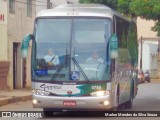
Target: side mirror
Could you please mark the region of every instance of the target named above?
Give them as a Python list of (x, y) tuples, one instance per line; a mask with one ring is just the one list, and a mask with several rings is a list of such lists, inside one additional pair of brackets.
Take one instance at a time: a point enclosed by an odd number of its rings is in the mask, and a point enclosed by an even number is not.
[(113, 34), (112, 34), (109, 40), (110, 52), (110, 56), (113, 60), (114, 59), (118, 58), (118, 40), (117, 35)]
[(29, 34), (30, 35), (25, 36), (23, 39), (21, 46), (21, 57), (23, 58), (27, 58), (28, 54), (28, 49), (30, 40), (32, 39), (33, 35)]

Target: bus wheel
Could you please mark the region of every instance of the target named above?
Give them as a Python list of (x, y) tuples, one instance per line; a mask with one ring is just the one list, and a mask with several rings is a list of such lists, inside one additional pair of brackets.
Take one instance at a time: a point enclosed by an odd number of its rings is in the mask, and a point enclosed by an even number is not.
[(133, 85), (131, 90), (130, 94), (131, 92), (130, 96), (130, 100), (124, 103), (123, 107), (126, 109), (131, 109), (132, 107), (133, 99), (134, 91), (133, 93), (134, 89), (134, 87)]
[(124, 104), (124, 108), (127, 109), (131, 109), (132, 107), (132, 101), (134, 100), (130, 100), (125, 103)]
[(113, 107), (108, 110), (111, 111), (117, 111), (118, 106), (117, 108), (117, 106), (113, 106)]
[(114, 106), (112, 106), (114, 107), (109, 110), (112, 111), (117, 111), (119, 107), (119, 89), (118, 87), (117, 92), (115, 97), (116, 101), (115, 100), (116, 105)]
[(43, 113), (44, 117), (52, 117), (53, 115), (53, 111), (49, 109), (45, 108), (43, 108)]

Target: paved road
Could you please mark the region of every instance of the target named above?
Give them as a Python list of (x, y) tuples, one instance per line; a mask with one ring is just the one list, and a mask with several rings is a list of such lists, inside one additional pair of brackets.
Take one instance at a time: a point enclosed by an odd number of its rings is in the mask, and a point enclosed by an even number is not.
[[(160, 83), (143, 83), (145, 84), (141, 84), (137, 87), (139, 88), (138, 93), (136, 97), (133, 102), (133, 108), (129, 110), (124, 110), (127, 111), (160, 111), (160, 92), (159, 94), (160, 88)], [(136, 120), (140, 119), (143, 120), (148, 120), (152, 119), (155, 120), (159, 120), (160, 118), (160, 117), (122, 117), (105, 117), (105, 111), (104, 113), (90, 112), (78, 112), (80, 113), (74, 112), (65, 112), (63, 113), (56, 113), (55, 117), (51, 118), (31, 118), (29, 119), (36, 120), (40, 119), (44, 120), (46, 119), (48, 120), (52, 119), (59, 120), (91, 120), (89, 119), (96, 120), (110, 119), (125, 120), (129, 120), (127, 119)], [(34, 109), (33, 110), (31, 101), (26, 101), (28, 102), (21, 102), (4, 106), (0, 107), (0, 111), (16, 111), (14, 110), (21, 111), (40, 111), (43, 109)], [(4, 119), (8, 119), (17, 120), (17, 118), (2, 118)]]
[(138, 89), (138, 93), (136, 97), (133, 102), (133, 109), (132, 107), (131, 111), (160, 111), (160, 83), (145, 83), (143, 84), (139, 84)]

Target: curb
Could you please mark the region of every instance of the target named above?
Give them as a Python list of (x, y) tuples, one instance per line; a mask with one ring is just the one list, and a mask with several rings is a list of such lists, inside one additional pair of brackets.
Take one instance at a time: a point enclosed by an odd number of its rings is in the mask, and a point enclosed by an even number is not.
[(160, 79), (151, 79), (152, 84), (153, 83), (157, 82), (155, 83), (160, 82)]
[(12, 96), (12, 98), (8, 98), (3, 100), (0, 100), (0, 106), (1, 106), (14, 103), (19, 102), (23, 102), (29, 100), (33, 99), (32, 98), (32, 95), (29, 95), (25, 96), (18, 96), (18, 97), (16, 96)]

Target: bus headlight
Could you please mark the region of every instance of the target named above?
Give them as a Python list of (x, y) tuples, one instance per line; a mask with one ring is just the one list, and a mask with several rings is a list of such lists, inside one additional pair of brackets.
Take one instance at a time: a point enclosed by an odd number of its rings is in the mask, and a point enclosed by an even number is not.
[(51, 93), (46, 91), (40, 90), (33, 90), (33, 93), (38, 95), (47, 96)]
[(97, 91), (89, 94), (92, 96), (96, 96), (99, 97), (107, 95), (111, 92), (108, 91)]
[(37, 104), (39, 102), (35, 99), (33, 99), (32, 102), (33, 104)]

